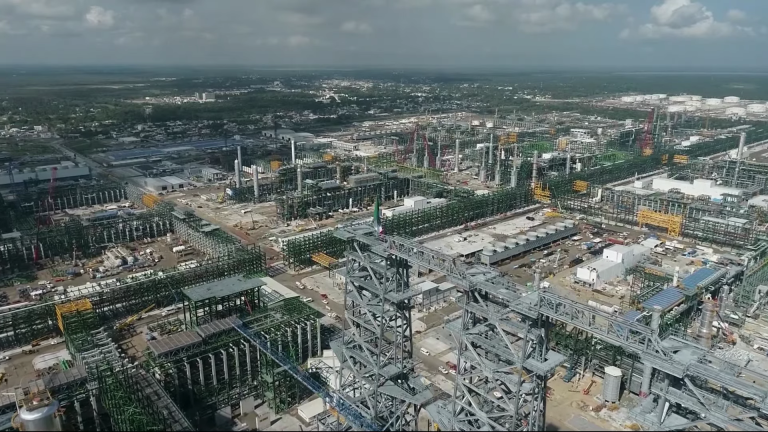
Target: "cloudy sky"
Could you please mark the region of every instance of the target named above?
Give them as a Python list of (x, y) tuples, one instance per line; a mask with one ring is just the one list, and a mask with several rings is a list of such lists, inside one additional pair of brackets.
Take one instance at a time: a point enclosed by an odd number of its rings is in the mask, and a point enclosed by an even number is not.
[(768, 67), (768, 5), (768, 0), (321, 0), (0, 0), (0, 64), (125, 64), (307, 66), (444, 66), (561, 67), (616, 66), (634, 68), (723, 68), (732, 70)]

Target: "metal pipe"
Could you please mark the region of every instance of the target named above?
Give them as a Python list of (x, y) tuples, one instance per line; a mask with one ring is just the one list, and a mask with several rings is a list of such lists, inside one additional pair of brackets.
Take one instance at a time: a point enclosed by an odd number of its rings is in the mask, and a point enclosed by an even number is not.
[(237, 171), (238, 181), (238, 186), (239, 188), (242, 184), (242, 172), (243, 162), (241, 150), (241, 146), (237, 146), (237, 159), (239, 164), (240, 170)]
[(254, 192), (254, 200), (257, 204), (259, 201), (259, 193), (258, 172), (256, 164), (252, 165), (253, 184)]
[(298, 193), (302, 193), (303, 180), (302, 176), (302, 172), (301, 165), (297, 165), (296, 167), (297, 175), (297, 189)]
[(714, 303), (711, 301), (704, 301), (702, 305), (702, 313), (700, 319), (696, 337), (697, 340), (701, 346), (708, 349), (711, 348), (712, 328), (716, 311)]
[(724, 285), (721, 290), (719, 304), (719, 313), (721, 318), (725, 315), (727, 302), (728, 302), (729, 291), (729, 287), (728, 285)]
[(535, 188), (537, 181), (537, 172), (538, 156), (538, 152), (534, 151), (533, 157), (532, 182), (532, 188)]
[(459, 172), (460, 151), (459, 144), (459, 140), (457, 137), (455, 145), (454, 164), (454, 172), (457, 173)]
[(236, 187), (239, 188), (241, 187), (240, 174), (240, 165), (239, 160), (235, 160), (234, 166)]
[(292, 138), (290, 141), (291, 145), (291, 162), (294, 166), (296, 163), (296, 151), (295, 142)]

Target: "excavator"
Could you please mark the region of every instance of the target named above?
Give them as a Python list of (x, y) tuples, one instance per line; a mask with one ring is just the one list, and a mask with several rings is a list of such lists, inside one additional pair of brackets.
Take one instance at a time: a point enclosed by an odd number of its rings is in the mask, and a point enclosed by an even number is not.
[(151, 309), (155, 308), (155, 304), (153, 304), (136, 314), (131, 316), (125, 320), (120, 323), (116, 325), (115, 329), (119, 331), (123, 330), (134, 322), (142, 317), (145, 313), (150, 311)]

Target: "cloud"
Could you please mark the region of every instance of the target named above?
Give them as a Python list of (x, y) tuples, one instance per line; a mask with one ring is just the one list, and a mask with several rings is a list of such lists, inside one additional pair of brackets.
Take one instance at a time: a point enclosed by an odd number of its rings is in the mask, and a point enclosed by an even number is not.
[(112, 10), (107, 10), (99, 6), (92, 6), (88, 12), (84, 16), (85, 23), (86, 27), (97, 29), (111, 29), (115, 24), (115, 14)]
[(36, 18), (57, 19), (72, 17), (76, 15), (76, 10), (74, 6), (67, 1), (57, 0), (0, 0), (0, 13), (5, 12), (8, 16), (13, 15)]
[(0, 35), (17, 35), (24, 34), (27, 32), (26, 31), (18, 29), (15, 28), (10, 25), (7, 20), (3, 20), (1, 21), (0, 22)]
[(354, 21), (346, 21), (340, 26), (340, 30), (347, 33), (366, 34), (371, 33), (373, 30), (371, 26), (366, 22)]
[(298, 12), (288, 11), (281, 14), (280, 19), (283, 22), (290, 25), (305, 26), (315, 25), (323, 23), (325, 21), (324, 17), (318, 15), (314, 15)]
[(743, 21), (747, 19), (747, 17), (746, 13), (740, 10), (736, 9), (730, 9), (726, 14), (726, 18), (728, 21), (735, 22)]
[[(739, 35), (754, 35), (754, 30), (749, 27), (743, 27), (727, 21), (718, 21), (712, 12), (701, 3), (690, 0), (663, 0), (660, 4), (654, 5), (650, 11), (650, 21), (636, 28), (625, 29), (621, 34), (622, 38), (636, 37), (644, 39), (655, 39), (672, 37), (685, 38), (715, 38)], [(733, 10), (732, 17), (743, 15), (741, 11)]]
[(544, 33), (577, 30), (584, 22), (607, 22), (615, 16), (625, 13), (627, 7), (623, 4), (603, 3), (588, 4), (580, 1), (562, 0), (442, 0), (445, 4), (466, 5), (460, 18), (456, 21), (458, 25), (481, 26), (497, 21), (510, 23), (510, 27), (525, 33)]

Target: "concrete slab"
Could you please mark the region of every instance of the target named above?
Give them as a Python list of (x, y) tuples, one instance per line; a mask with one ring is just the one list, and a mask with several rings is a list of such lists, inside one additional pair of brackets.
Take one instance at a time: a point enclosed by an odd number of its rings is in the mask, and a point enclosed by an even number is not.
[(582, 416), (578, 415), (574, 415), (568, 422), (568, 425), (574, 428), (574, 430), (581, 431), (595, 431), (602, 432), (607, 430), (599, 427)]
[(429, 350), (430, 354), (434, 356), (439, 354), (447, 350), (451, 349), (450, 345), (440, 341), (433, 337), (429, 337), (421, 341), (420, 346)]

